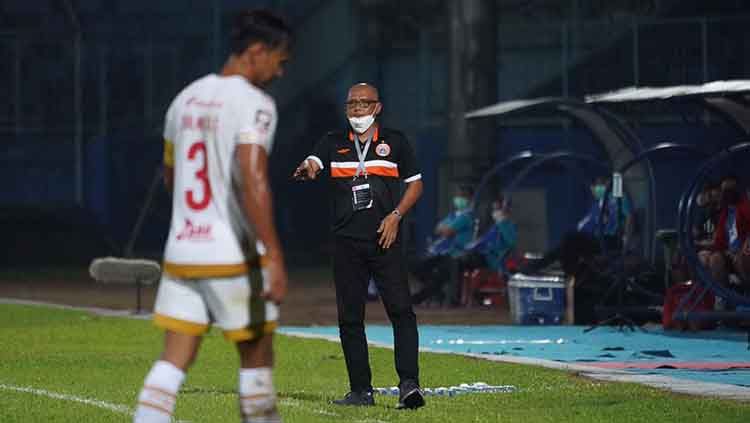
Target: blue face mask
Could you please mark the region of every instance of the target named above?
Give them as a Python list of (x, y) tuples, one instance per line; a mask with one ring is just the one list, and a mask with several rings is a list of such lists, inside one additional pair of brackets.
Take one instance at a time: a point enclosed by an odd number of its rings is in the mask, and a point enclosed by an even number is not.
[(455, 196), (452, 200), (453, 200), (453, 205), (456, 210), (462, 210), (468, 207), (469, 201), (467, 198), (459, 196)]
[(599, 200), (603, 198), (606, 190), (606, 187), (603, 185), (595, 185), (593, 188), (593, 194), (595, 198)]

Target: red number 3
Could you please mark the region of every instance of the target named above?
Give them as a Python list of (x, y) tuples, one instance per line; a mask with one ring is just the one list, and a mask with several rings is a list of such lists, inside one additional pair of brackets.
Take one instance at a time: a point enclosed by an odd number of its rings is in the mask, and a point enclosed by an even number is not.
[(188, 159), (192, 161), (197, 159), (198, 153), (201, 153), (202, 160), (202, 164), (199, 170), (195, 172), (195, 176), (202, 184), (202, 197), (197, 200), (193, 190), (189, 189), (185, 192), (187, 205), (192, 209), (199, 211), (205, 209), (210, 203), (212, 196), (211, 186), (208, 178), (207, 161), (207, 152), (205, 142), (199, 141), (193, 144), (192, 144), (188, 152)]

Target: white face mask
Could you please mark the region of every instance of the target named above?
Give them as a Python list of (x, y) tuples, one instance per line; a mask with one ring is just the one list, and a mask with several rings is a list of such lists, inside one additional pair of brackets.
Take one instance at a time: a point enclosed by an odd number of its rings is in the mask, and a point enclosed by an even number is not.
[(368, 115), (357, 117), (350, 117), (349, 122), (354, 131), (361, 134), (365, 132), (371, 127), (374, 122), (375, 118), (374, 114), (370, 114), (372, 115)]
[(497, 209), (499, 210), (494, 210), (492, 213), (493, 220), (497, 222), (499, 222), (505, 219), (506, 218), (505, 213), (501, 210)]

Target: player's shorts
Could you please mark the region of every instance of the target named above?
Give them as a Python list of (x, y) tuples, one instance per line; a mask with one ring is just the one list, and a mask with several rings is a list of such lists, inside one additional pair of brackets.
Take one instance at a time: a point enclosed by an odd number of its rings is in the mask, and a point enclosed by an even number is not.
[[(277, 325), (279, 313), (278, 306), (259, 297), (263, 282), (259, 280), (252, 283), (249, 275), (208, 279), (180, 279), (164, 273), (161, 280), (157, 295), (154, 316), (154, 323), (164, 329), (187, 335), (200, 336), (206, 333), (212, 324), (222, 329), (227, 339), (236, 342), (252, 340), (273, 332)], [(264, 270), (262, 281), (267, 280)]]

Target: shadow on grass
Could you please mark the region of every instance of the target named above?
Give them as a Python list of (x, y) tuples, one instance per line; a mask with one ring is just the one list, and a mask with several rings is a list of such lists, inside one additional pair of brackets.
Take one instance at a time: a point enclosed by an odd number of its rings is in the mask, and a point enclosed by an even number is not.
[[(327, 403), (330, 398), (324, 394), (318, 393), (314, 393), (307, 391), (279, 391), (278, 394), (279, 398), (284, 399), (291, 399), (300, 401), (319, 402)], [(180, 390), (180, 395), (238, 395), (237, 389), (203, 388), (205, 387), (188, 387)]]
[(323, 403), (327, 403), (331, 399), (327, 396), (319, 393), (314, 393), (306, 391), (280, 391), (278, 394), (280, 398), (285, 399), (292, 399), (300, 401), (306, 401)]
[(238, 394), (237, 390), (233, 389), (222, 389), (212, 388), (192, 387), (187, 388), (180, 389), (180, 394), (195, 395), (203, 395), (207, 394), (218, 395), (236, 395)]

